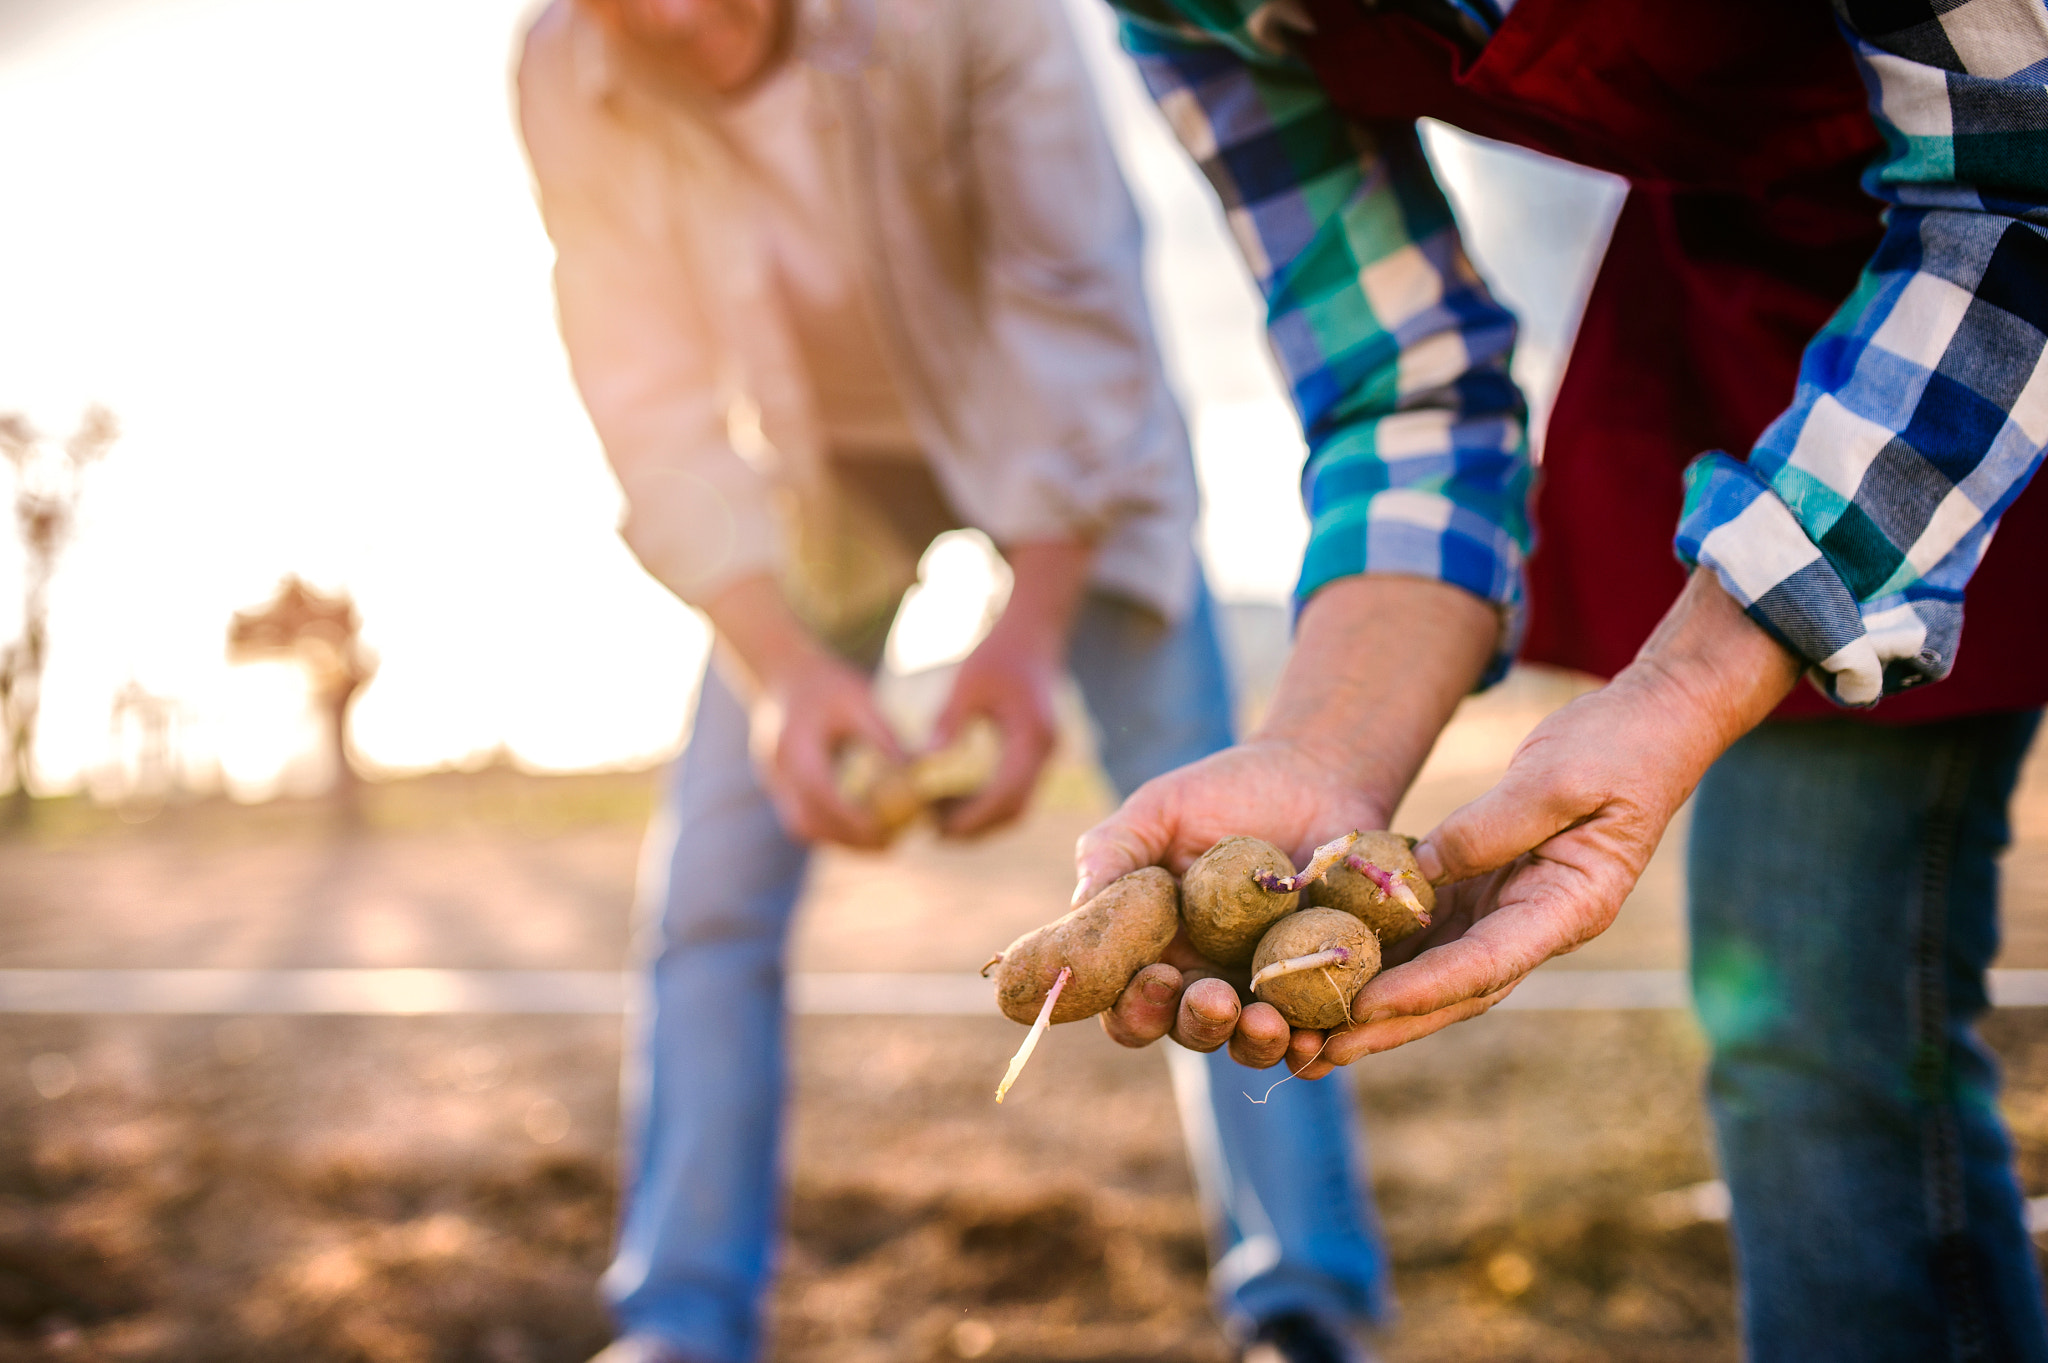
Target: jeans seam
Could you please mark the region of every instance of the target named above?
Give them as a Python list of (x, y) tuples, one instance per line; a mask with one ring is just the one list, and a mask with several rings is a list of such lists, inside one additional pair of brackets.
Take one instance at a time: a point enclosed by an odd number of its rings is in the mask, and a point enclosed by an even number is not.
[(1946, 937), (1951, 873), (1975, 759), (1974, 745), (1966, 738), (1949, 747), (1937, 784), (1921, 870), (1911, 1003), (1914, 1053), (1909, 1071), (1914, 1098), (1927, 1105), (1923, 1133), (1923, 1170), (1933, 1234), (1933, 1267), (1937, 1288), (1947, 1306), (1950, 1353), (1956, 1363), (1977, 1363), (1990, 1357), (1985, 1285), (1978, 1278), (1968, 1244), (1960, 1131), (1953, 1112), (1947, 1041)]

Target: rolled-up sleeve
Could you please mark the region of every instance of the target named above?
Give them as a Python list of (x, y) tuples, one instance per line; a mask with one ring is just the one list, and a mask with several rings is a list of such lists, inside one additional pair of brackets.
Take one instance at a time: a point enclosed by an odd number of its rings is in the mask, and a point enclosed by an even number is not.
[(1263, 50), (1248, 32), (1200, 20), (1212, 7), (1124, 4), (1124, 40), (1162, 111), (1221, 199), (1226, 219), (1267, 303), (1269, 340), (1297, 406), (1309, 453), (1300, 478), (1312, 529), (1296, 593), (1302, 602), (1333, 580), (1366, 572), (1433, 578), (1463, 588), (1498, 607), (1502, 624), (1490, 680), (1506, 670), (1522, 629), (1530, 476), (1525, 405), (1508, 372), (1517, 326), (1473, 270), (1413, 129), (1365, 128), (1343, 117), (1300, 63)]
[(1692, 466), (1677, 548), (1683, 561), (1709, 566), (1755, 620), (1807, 661), (1821, 687), (1842, 705), (1868, 706), (1885, 694), (1947, 676), (1962, 632), (1965, 590), (2003, 514), (2040, 466), (2048, 433), (2048, 36), (2043, 0), (1906, 1), (1843, 0), (1837, 5), (1888, 147), (1865, 186), (1890, 204), (1885, 235), (1855, 290), (1804, 353), (1795, 400), (1743, 461), (1714, 451)]

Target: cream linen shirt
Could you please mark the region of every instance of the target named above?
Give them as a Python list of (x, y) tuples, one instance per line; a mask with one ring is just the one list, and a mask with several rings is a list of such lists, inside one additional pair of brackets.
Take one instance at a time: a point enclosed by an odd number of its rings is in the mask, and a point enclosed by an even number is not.
[[(1191, 540), (1197, 500), (1185, 426), (1167, 386), (1142, 293), (1140, 227), (1057, 0), (830, 0), (801, 4), (791, 78), (807, 86), (806, 114), (845, 218), (837, 227), (904, 416), (949, 502), (999, 544), (1085, 536), (1098, 544), (1094, 584), (1175, 618), (1191, 603), (1198, 575)], [(547, 227), (555, 245), (558, 312), (577, 383), (628, 501), (623, 534), (649, 570), (686, 600), (700, 604), (743, 575), (804, 579), (824, 615), (868, 610), (914, 568), (886, 547), (848, 556), (843, 544), (873, 535), (835, 499), (816, 390), (755, 204), (781, 190), (730, 107), (646, 67), (570, 1), (554, 0), (527, 33), (518, 76), (521, 126)]]

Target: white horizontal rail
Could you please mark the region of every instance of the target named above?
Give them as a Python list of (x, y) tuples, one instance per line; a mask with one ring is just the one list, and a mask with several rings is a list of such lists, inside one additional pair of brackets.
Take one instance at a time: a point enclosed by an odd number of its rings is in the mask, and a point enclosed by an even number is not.
[[(216, 1014), (399, 1015), (489, 1014), (616, 1015), (624, 1011), (634, 991), (633, 976), (612, 971), (397, 968), (284, 969), (0, 969), (0, 1014)], [(797, 972), (789, 980), (792, 1011), (806, 1015), (995, 1016), (992, 985), (972, 973)], [(1675, 1010), (1689, 1006), (1685, 973), (1674, 970), (1545, 970), (1532, 974), (1499, 1007), (1525, 1011)], [(2001, 1007), (2048, 1007), (2048, 970), (1993, 970), (1990, 979), (1992, 1002)]]

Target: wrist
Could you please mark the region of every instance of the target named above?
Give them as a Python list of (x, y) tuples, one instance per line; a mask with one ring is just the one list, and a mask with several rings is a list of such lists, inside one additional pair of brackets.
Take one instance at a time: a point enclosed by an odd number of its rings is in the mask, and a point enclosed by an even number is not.
[(1255, 741), (1286, 745), (1375, 803), (1394, 808), (1458, 703), (1473, 689), (1492, 655), (1500, 626), (1495, 607), (1464, 590), (1436, 580), (1385, 575), (1364, 575), (1340, 580), (1318, 591), (1300, 613), (1294, 647), (1267, 715), (1254, 734)]
[(1643, 694), (1649, 702), (1674, 716), (1673, 735), (1688, 735), (1698, 751), (1692, 755), (1700, 773), (1735, 740), (1766, 718), (1798, 681), (1804, 663), (1753, 621), (1724, 589), (1711, 569), (1695, 569), (1685, 588), (1631, 664), (1610, 684)]
[(988, 640), (999, 649), (1020, 650), (1057, 668), (1064, 661), (1076, 611), (1085, 591), (1094, 548), (1084, 541), (1042, 541), (1011, 545), (1003, 551), (1012, 571), (1012, 586), (1008, 600)]
[(746, 578), (723, 589), (704, 606), (720, 642), (740, 664), (753, 688), (763, 693), (786, 690), (822, 666), (837, 664), (837, 659), (795, 617), (772, 580), (764, 576)]

